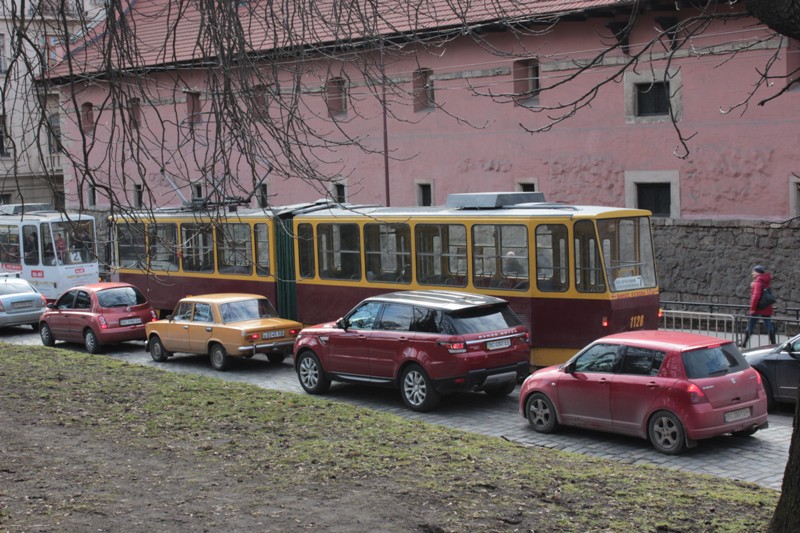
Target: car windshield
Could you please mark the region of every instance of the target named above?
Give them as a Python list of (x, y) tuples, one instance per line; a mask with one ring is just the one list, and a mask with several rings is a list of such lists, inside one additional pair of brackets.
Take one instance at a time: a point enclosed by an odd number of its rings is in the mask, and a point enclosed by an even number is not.
[(140, 291), (134, 287), (117, 287), (98, 291), (97, 296), (99, 305), (104, 308), (125, 307), (140, 305), (148, 302)]
[(265, 298), (257, 299), (252, 299), (221, 304), (220, 309), (222, 317), (224, 323), (229, 323), (243, 321), (277, 317), (277, 314), (269, 300)]
[(506, 304), (501, 304), (492, 306), (472, 308), (455, 312), (448, 313), (449, 325), (445, 332), (451, 334), (467, 334), (476, 333), (506, 329), (515, 327), (521, 324), (520, 320)]
[(10, 279), (0, 283), (0, 296), (14, 294), (30, 292), (35, 292), (35, 290), (27, 281), (19, 279)]
[(682, 353), (682, 359), (688, 378), (693, 379), (717, 376), (740, 371), (750, 366), (732, 342), (720, 345)]

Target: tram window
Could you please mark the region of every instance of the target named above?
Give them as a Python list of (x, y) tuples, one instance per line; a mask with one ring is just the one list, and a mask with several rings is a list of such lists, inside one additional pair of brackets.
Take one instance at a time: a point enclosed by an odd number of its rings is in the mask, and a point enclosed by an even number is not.
[(416, 243), (417, 281), (423, 285), (432, 285), (465, 286), (467, 281), (466, 230), (465, 226), (453, 224), (418, 224), (415, 229)]
[(575, 223), (574, 229), (575, 279), (576, 289), (580, 292), (606, 292), (605, 277), (602, 268), (597, 238), (593, 221), (583, 220)]
[(494, 288), (523, 290), (529, 288), (528, 264), (527, 227), (520, 225), (511, 225), (494, 224), (490, 225), (474, 225), (472, 233), (473, 265), (473, 284), (477, 287), (490, 287)]
[(195, 272), (213, 272), (214, 268), (213, 259), (213, 229), (211, 225), (203, 224), (182, 224), (181, 227), (183, 255), (182, 262), (182, 267), (184, 271)]
[(410, 227), (406, 224), (376, 224), (371, 223), (364, 226), (364, 245), (365, 249), (367, 280), (374, 282), (401, 283), (411, 283)]
[(37, 231), (35, 225), (25, 225), (23, 228), (23, 248), (22, 252), (24, 256), (24, 261), (26, 265), (39, 265), (39, 240)]
[(562, 292), (567, 290), (569, 285), (568, 274), (568, 232), (566, 226), (553, 224), (543, 224), (536, 227), (536, 236), (537, 286), (540, 291), (547, 292)]
[(173, 223), (156, 223), (148, 226), (149, 238), (149, 246), (150, 268), (154, 270), (169, 271), (178, 271), (177, 225)]
[[(123, 268), (141, 268), (145, 263), (146, 252), (145, 243), (145, 232), (144, 225), (139, 223), (129, 223), (117, 225), (117, 234), (119, 266)], [(52, 247), (45, 245), (45, 259), (47, 259), (48, 255), (52, 256)], [(49, 239), (49, 234), (45, 233), (45, 240)]]
[(317, 225), (318, 240), (317, 240), (320, 265), (320, 277), (324, 279), (361, 280), (361, 255), (359, 229), (358, 224), (330, 224), (326, 223)]
[(269, 238), (269, 226), (264, 223), (258, 223), (254, 225), (255, 235), (255, 241), (256, 273), (260, 276), (270, 276), (270, 261)]
[(312, 278), (315, 276), (314, 245), (313, 229), (311, 224), (298, 224), (297, 239), (297, 244), (300, 275), (301, 278)]
[(649, 219), (645, 217), (634, 218), (598, 220), (597, 225), (609, 286), (614, 291), (634, 290), (656, 286), (654, 255), (649, 223)]
[(20, 253), (20, 237), (18, 225), (0, 225), (0, 262), (7, 264), (20, 264), (21, 260)]
[(249, 224), (233, 223), (227, 223), (218, 225), (217, 254), (219, 272), (225, 274), (252, 274), (252, 242)]

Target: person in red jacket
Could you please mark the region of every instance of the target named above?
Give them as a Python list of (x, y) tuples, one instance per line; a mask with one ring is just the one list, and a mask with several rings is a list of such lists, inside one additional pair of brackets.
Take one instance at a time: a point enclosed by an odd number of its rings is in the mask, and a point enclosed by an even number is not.
[(761, 318), (768, 330), (770, 344), (775, 344), (776, 340), (775, 327), (771, 318), (773, 314), (773, 306), (769, 305), (759, 309), (758, 304), (764, 290), (770, 287), (771, 280), (771, 276), (762, 265), (758, 265), (753, 268), (751, 274), (753, 278), (750, 287), (750, 295), (749, 318), (746, 332), (741, 346), (746, 347), (750, 336), (758, 322)]

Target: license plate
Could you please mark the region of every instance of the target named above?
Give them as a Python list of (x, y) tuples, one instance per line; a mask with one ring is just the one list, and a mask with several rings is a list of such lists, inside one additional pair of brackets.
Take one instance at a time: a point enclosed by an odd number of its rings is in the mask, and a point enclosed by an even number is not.
[(262, 339), (268, 339), (272, 338), (283, 337), (284, 335), (284, 331), (280, 330), (282, 331), (272, 331), (266, 332), (262, 334)]
[(501, 340), (488, 341), (486, 344), (487, 350), (495, 350), (510, 347), (511, 345), (511, 339), (499, 339)]
[(120, 325), (123, 326), (141, 324), (141, 318), (130, 318), (126, 319), (120, 319)]
[(12, 308), (16, 309), (23, 308), (28, 308), (32, 307), (32, 303), (29, 301), (24, 301), (20, 302), (15, 302), (12, 304)]
[(750, 417), (750, 408), (741, 409), (725, 413), (724, 418), (725, 422), (728, 423), (746, 419)]

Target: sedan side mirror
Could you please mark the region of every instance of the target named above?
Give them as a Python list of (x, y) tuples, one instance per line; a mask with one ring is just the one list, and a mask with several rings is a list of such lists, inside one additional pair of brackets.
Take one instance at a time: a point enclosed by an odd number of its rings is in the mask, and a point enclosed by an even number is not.
[(171, 314), (170, 314), (165, 317), (167, 321), (172, 321), (174, 320), (174, 316)]

